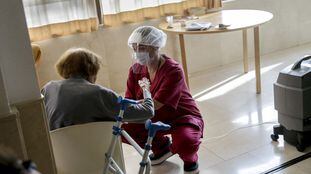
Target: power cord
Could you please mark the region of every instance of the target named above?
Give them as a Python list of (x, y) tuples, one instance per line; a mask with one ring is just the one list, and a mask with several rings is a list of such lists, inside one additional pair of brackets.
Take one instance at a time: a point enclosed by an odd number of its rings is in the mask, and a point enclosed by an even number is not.
[[(232, 129), (226, 133), (222, 135), (214, 137), (213, 137), (203, 140), (204, 143), (209, 142), (213, 142), (217, 141), (217, 140), (225, 137), (238, 130), (244, 129), (247, 128), (254, 127), (266, 124), (278, 124), (278, 122), (265, 122), (257, 124), (256, 124), (245, 126)], [(215, 141), (210, 141), (213, 140)]]

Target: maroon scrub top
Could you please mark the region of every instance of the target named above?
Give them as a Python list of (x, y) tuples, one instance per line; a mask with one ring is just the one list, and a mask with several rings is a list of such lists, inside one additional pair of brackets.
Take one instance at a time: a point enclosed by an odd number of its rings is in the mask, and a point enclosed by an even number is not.
[[(150, 91), (154, 100), (155, 100), (165, 105), (155, 111), (155, 115), (152, 121), (161, 121), (172, 125), (177, 124), (189, 124), (197, 126), (202, 132), (204, 124), (199, 110), (194, 100), (191, 95), (189, 90), (186, 84), (183, 70), (180, 64), (171, 58), (164, 55), (161, 56), (165, 59), (164, 63), (157, 71), (154, 80), (151, 82)], [(144, 77), (148, 78), (150, 81), (150, 77), (146, 66), (135, 64), (130, 68), (128, 79), (127, 82), (126, 98), (134, 99), (136, 100), (143, 99), (143, 93), (137, 81), (140, 80)]]

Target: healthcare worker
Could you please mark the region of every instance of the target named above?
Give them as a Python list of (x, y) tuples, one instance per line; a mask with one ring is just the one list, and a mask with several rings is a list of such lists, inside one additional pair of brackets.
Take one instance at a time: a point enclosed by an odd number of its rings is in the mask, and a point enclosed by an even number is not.
[[(153, 97), (155, 108), (155, 115), (151, 121), (161, 121), (169, 124), (173, 127), (168, 131), (163, 133), (159, 132), (153, 140), (151, 157), (152, 165), (156, 165), (160, 164), (174, 154), (178, 154), (184, 163), (184, 173), (199, 173), (198, 164), (198, 154), (197, 154), (203, 133), (204, 124), (199, 110), (195, 102), (190, 93), (185, 81), (184, 73), (181, 65), (171, 58), (158, 52), (165, 46), (167, 36), (163, 31), (151, 26), (143, 26), (134, 30), (128, 40), (128, 45), (133, 51), (133, 59), (138, 62), (130, 67), (127, 83), (126, 97), (133, 99), (138, 100), (143, 98), (143, 94), (138, 82), (141, 78), (147, 78), (150, 82), (150, 91)], [(147, 132), (142, 124), (137, 124), (131, 123), (124, 126), (124, 128), (142, 147), (147, 139)], [(167, 135), (171, 134), (171, 140)]]
[[(84, 48), (73, 48), (68, 50), (61, 56), (56, 65), (56, 69), (60, 76), (64, 78), (63, 80), (52, 81), (46, 84), (42, 90), (44, 97), (45, 106), (49, 123), (50, 130), (52, 130), (67, 126), (92, 122), (105, 121), (114, 121), (120, 110), (120, 105), (118, 102), (118, 96), (114, 91), (96, 84), (95, 83), (98, 72), (100, 68), (100, 57), (96, 54)], [(145, 86), (141, 88), (145, 98), (138, 104), (133, 104), (127, 105), (124, 115), (124, 120), (129, 121), (142, 122), (154, 116), (154, 106), (148, 86), (149, 81), (140, 81)]]

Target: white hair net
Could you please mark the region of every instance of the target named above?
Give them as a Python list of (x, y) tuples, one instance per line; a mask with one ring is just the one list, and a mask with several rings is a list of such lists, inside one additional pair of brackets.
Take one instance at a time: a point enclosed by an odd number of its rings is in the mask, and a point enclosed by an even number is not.
[(165, 46), (167, 38), (167, 36), (163, 31), (156, 28), (152, 26), (142, 26), (135, 29), (130, 36), (128, 40), (128, 44), (131, 48), (132, 46), (132, 44), (136, 44), (141, 45), (139, 44), (146, 45), (161, 48), (162, 48)]

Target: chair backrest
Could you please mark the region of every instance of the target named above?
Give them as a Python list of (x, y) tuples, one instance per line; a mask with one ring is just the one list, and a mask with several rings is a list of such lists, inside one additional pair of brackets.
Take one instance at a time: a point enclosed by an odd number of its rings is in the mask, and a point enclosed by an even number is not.
[[(84, 124), (71, 126), (55, 130), (50, 132), (51, 140), (55, 158), (58, 174), (102, 174), (105, 161), (105, 154), (109, 147), (111, 141), (112, 135), (112, 130), (113, 122), (95, 122)], [(113, 156), (114, 160), (117, 162), (121, 169), (125, 170), (123, 154), (122, 150), (121, 141), (119, 140), (115, 148), (115, 152)]]

